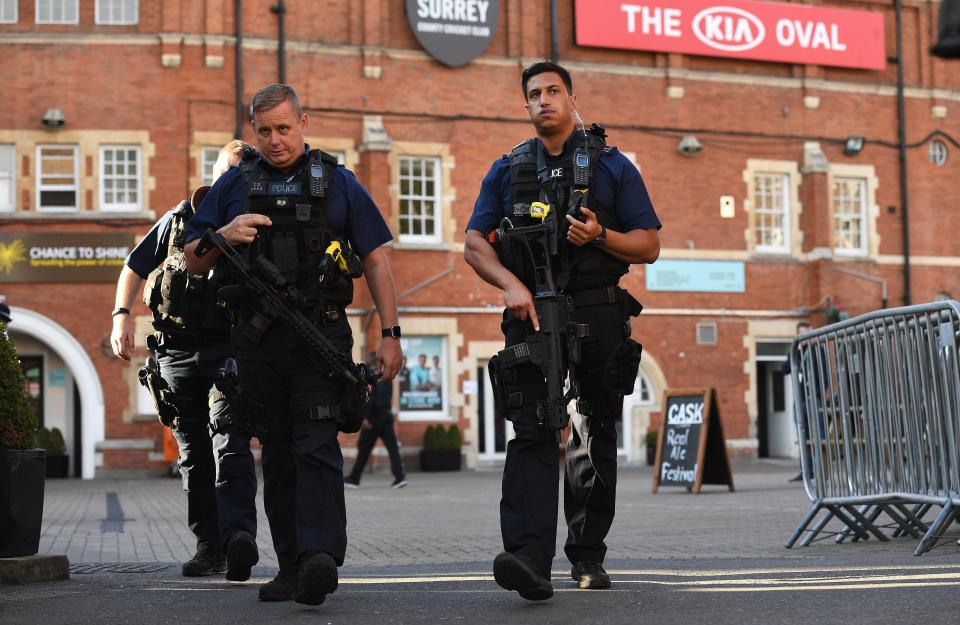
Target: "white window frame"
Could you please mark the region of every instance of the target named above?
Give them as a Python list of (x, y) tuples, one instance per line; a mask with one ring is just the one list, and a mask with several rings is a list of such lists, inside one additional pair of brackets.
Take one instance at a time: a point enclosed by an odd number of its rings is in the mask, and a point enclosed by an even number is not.
[[(442, 217), (443, 208), (442, 201), (442, 171), (443, 161), (440, 156), (422, 155), (406, 155), (402, 154), (398, 156), (397, 167), (398, 201), (399, 199), (398, 216), (399, 223), (398, 232), (398, 241), (405, 243), (436, 244), (443, 242)], [(417, 218), (425, 224), (431, 221), (422, 217), (404, 214), (402, 207), (404, 200), (419, 201), (433, 201), (433, 234), (399, 234), (402, 230), (402, 224), (405, 220), (411, 223)], [(412, 193), (412, 183), (415, 178), (412, 172), (412, 161), (433, 162), (433, 175), (434, 193), (430, 195)], [(411, 192), (405, 195), (401, 192), (403, 180), (402, 170), (405, 161), (411, 164), (407, 177), (411, 182)], [(425, 174), (421, 174), (420, 178), (424, 183), (428, 179)]]
[[(35, 5), (35, 24), (79, 24), (79, 0), (36, 0)], [(42, 2), (47, 2), (50, 4), (51, 18), (54, 11), (54, 4), (59, 2), (62, 8), (62, 13), (65, 14), (69, 4), (73, 4), (73, 20), (59, 19), (41, 20), (41, 13), (40, 6)]]
[(7, 204), (7, 199), (0, 197), (0, 213), (9, 212), (14, 212), (16, 209), (16, 185), (17, 181), (16, 170), (16, 146), (12, 144), (0, 144), (0, 151), (9, 148), (11, 159), (11, 169), (7, 171), (0, 169), (0, 179), (8, 178), (8, 186), (10, 193)]
[[(37, 144), (36, 149), (36, 171), (37, 175), (36, 194), (36, 207), (38, 212), (78, 212), (80, 203), (79, 162), (79, 149), (78, 145), (60, 144)], [(43, 185), (43, 164), (42, 151), (46, 148), (62, 149), (69, 148), (73, 151), (73, 173), (74, 185)], [(61, 206), (43, 207), (41, 201), (41, 195), (43, 191), (71, 191), (75, 193), (76, 202), (75, 206)]]
[(95, 13), (95, 23), (99, 25), (136, 25), (139, 21), (139, 0), (130, 0), (133, 4), (133, 16), (125, 19), (121, 17), (120, 21), (102, 20), (100, 13), (102, 5), (106, 2), (109, 2), (111, 6), (119, 2), (121, 15), (125, 14), (125, 8), (126, 0), (96, 0)]
[[(791, 204), (792, 190), (790, 173), (784, 172), (760, 170), (753, 173), (753, 194), (754, 202), (753, 207), (754, 219), (752, 233), (755, 251), (759, 253), (776, 254), (791, 254), (791, 244), (792, 210)], [(760, 181), (761, 177), (773, 178), (777, 177), (783, 179), (782, 192), (782, 210), (778, 211), (762, 206)], [(779, 212), (781, 216), (782, 245), (772, 245), (760, 243), (756, 235), (761, 229), (760, 220), (763, 215), (775, 215)]]
[[(212, 185), (213, 177), (212, 171), (220, 154), (221, 147), (213, 146), (202, 146), (200, 149), (200, 155), (198, 160), (199, 166), (199, 176), (201, 181), (201, 185)], [(209, 159), (212, 155), (212, 160)]]
[[(139, 145), (123, 144), (115, 145), (101, 145), (99, 155), (99, 207), (102, 212), (140, 212), (142, 205), (143, 186), (142, 165), (142, 152)], [(106, 162), (106, 154), (107, 150), (121, 150), (126, 151), (133, 150), (135, 154), (135, 161), (136, 171), (135, 176), (136, 202), (106, 202), (106, 196), (107, 188), (106, 181), (108, 177), (105, 172)], [(130, 175), (119, 176), (115, 173), (110, 174), (110, 178), (116, 180), (130, 180)]]
[[(834, 253), (839, 256), (866, 256), (869, 250), (868, 231), (869, 207), (869, 181), (866, 177), (843, 175), (831, 176), (830, 200), (831, 214), (831, 229)], [(834, 187), (840, 183), (845, 183), (852, 181), (858, 182), (861, 186), (861, 193), (859, 214), (851, 213), (845, 214), (845, 218), (859, 217), (859, 228), (860, 246), (856, 248), (844, 247), (839, 246), (842, 236), (842, 218), (838, 211), (838, 203), (841, 199), (834, 193)]]
[[(18, 21), (18, 0), (0, 0), (0, 23), (5, 24), (16, 24)], [(12, 6), (13, 11), (12, 18), (8, 19), (3, 18), (5, 10)]]

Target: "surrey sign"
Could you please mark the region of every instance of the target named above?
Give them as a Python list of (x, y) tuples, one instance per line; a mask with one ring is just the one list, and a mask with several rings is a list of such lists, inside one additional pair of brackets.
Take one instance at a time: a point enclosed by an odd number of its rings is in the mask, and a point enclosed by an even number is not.
[(880, 70), (885, 67), (884, 18), (880, 12), (847, 10), (795, 4), (740, 0), (576, 0), (576, 44), (584, 46), (643, 50), (780, 62)]
[(456, 67), (466, 64), (484, 52), (492, 40), (497, 28), (499, 13), (499, 0), (406, 0), (406, 12), (408, 21), (416, 39), (430, 55), (447, 66)]

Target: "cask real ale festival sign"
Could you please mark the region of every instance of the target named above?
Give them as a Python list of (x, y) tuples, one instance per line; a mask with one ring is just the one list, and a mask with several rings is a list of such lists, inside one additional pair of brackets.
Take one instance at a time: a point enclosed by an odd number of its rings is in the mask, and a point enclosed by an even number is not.
[(575, 0), (576, 43), (581, 46), (639, 50), (779, 62), (880, 70), (885, 68), (884, 18), (881, 12), (830, 8), (778, 2), (763, 2), (747, 0)]
[(429, 54), (442, 63), (450, 67), (457, 67), (466, 64), (484, 52), (490, 44), (497, 29), (499, 14), (499, 0), (406, 0), (405, 8), (408, 21), (416, 39)]
[(665, 393), (663, 420), (660, 426), (654, 467), (653, 492), (662, 486), (679, 486), (698, 494), (702, 484), (716, 484), (727, 485), (732, 492), (734, 487), (714, 389), (671, 389)]

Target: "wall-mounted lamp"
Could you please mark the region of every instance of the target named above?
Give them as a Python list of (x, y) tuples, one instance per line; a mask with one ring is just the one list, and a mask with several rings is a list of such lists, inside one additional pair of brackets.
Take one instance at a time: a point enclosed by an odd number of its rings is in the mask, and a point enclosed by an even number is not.
[(700, 153), (702, 151), (703, 147), (700, 141), (693, 135), (689, 135), (682, 138), (678, 146), (678, 151), (682, 154), (690, 156)]
[(844, 147), (844, 154), (848, 156), (852, 156), (861, 152), (865, 143), (865, 138), (862, 136), (849, 136), (846, 140)]
[(49, 108), (44, 114), (41, 120), (42, 125), (47, 129), (52, 130), (58, 129), (64, 126), (66, 121), (64, 115), (60, 109), (56, 108)]

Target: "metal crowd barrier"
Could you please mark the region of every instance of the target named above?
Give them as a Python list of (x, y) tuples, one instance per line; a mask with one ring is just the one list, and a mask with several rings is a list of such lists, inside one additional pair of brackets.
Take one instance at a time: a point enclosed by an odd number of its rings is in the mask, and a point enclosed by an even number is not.
[[(931, 549), (960, 512), (960, 370), (958, 366), (958, 334), (960, 330), (960, 304), (954, 300), (876, 311), (801, 335), (794, 340), (790, 355), (794, 405), (805, 490), (814, 504), (785, 544), (789, 549), (802, 537), (801, 546), (809, 545), (822, 533), (840, 542), (848, 538), (859, 540), (873, 536), (882, 541), (904, 534), (921, 539), (915, 551), (917, 556)], [(934, 506), (941, 510), (930, 524), (923, 519)], [(841, 531), (825, 531), (829, 523), (838, 520)]]

